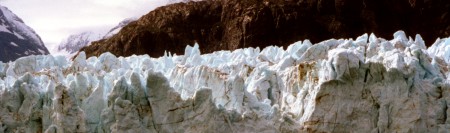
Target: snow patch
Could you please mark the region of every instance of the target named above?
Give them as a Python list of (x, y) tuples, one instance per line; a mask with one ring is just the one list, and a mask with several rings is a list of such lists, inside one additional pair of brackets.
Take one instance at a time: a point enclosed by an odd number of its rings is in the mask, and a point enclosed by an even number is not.
[(9, 43), (15, 47), (20, 47), (15, 43), (13, 42)]
[(0, 32), (5, 32), (10, 33), (12, 32), (8, 30), (5, 25), (0, 25)]

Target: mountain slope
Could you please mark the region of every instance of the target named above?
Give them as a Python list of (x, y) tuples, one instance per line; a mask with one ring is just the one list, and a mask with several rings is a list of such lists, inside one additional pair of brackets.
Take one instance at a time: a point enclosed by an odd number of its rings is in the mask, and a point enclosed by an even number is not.
[(94, 32), (84, 32), (72, 35), (71, 35), (65, 40), (59, 44), (57, 50), (60, 51), (66, 51), (69, 53), (74, 53), (81, 49), (83, 47), (88, 45), (93, 41), (101, 39), (101, 35), (93, 33)]
[(116, 34), (124, 27), (130, 23), (137, 20), (137, 18), (129, 18), (125, 19), (120, 22), (119, 23), (118, 25), (110, 29), (102, 38), (105, 39), (109, 38)]
[(106, 39), (116, 34), (125, 26), (129, 23), (136, 20), (135, 18), (127, 18), (122, 21), (116, 26), (112, 28), (107, 32), (106, 33), (102, 32), (87, 31), (76, 34), (71, 35), (66, 39), (59, 44), (57, 49), (56, 52), (59, 53), (63, 53), (63, 55), (68, 54), (70, 54), (66, 56), (73, 56), (74, 53), (78, 52), (81, 48), (90, 45), (91, 41), (96, 41), (102, 39)]
[(334, 37), (339, 38), (349, 38), (365, 33), (374, 33), (382, 37), (389, 38), (390, 34), (398, 30), (403, 30), (409, 34), (421, 33), (427, 45), (431, 44), (436, 38), (450, 35), (450, 17), (449, 13), (450, 1), (442, 0), (379, 0), (375, 1), (365, 0), (338, 0), (332, 1), (316, 0), (212, 0), (195, 2), (179, 3), (158, 8), (125, 27), (122, 31), (110, 38), (98, 41), (89, 46), (82, 49), (88, 56), (99, 55), (105, 52), (110, 52), (116, 55), (125, 56), (136, 54), (148, 54), (153, 57), (161, 56), (167, 50), (173, 53), (182, 54), (185, 46), (196, 42), (200, 45), (202, 52), (207, 53), (219, 50), (232, 50), (245, 47), (265, 47), (270, 45), (285, 46), (302, 39), (309, 39), (314, 42)]
[(4, 62), (11, 61), (21, 57), (30, 55), (49, 54), (49, 52), (38, 35), (34, 31), (34, 30), (27, 26), (19, 17), (14, 14), (7, 8), (0, 5), (0, 61)]
[(203, 1), (201, 0), (168, 0), (167, 4), (182, 3), (180, 2), (185, 3), (193, 1)]

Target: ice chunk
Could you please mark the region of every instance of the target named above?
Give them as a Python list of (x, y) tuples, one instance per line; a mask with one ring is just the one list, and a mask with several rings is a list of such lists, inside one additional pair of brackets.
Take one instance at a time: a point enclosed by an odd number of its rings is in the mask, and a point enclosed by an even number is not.
[(357, 54), (356, 54), (352, 51), (345, 49), (334, 49), (329, 52), (328, 59), (332, 65), (331, 68), (336, 74), (336, 79), (341, 80), (347, 81), (347, 80), (351, 79), (354, 74), (352, 72), (351, 74), (351, 69), (355, 69), (359, 68), (360, 62), (362, 61), (358, 56)]
[(300, 41), (295, 43), (294, 45), (297, 45), (297, 48), (296, 49), (292, 49), (292, 51), (291, 52), (287, 52), (291, 54), (292, 58), (296, 59), (297, 60), (301, 57), (303, 53), (305, 53), (308, 48), (312, 46), (311, 42), (309, 40), (305, 40), (301, 43)]
[(396, 32), (395, 32), (393, 36), (394, 36), (394, 40), (403, 41), (408, 41), (408, 40), (404, 31), (398, 31)]
[(104, 70), (106, 72), (110, 72), (115, 69), (117, 69), (121, 67), (121, 64), (118, 58), (112, 54), (108, 52), (99, 56), (98, 61), (95, 65), (95, 68), (98, 70)]
[(367, 33), (366, 33), (363, 35), (358, 37), (354, 42), (355, 44), (359, 46), (364, 45), (366, 45), (369, 38)]
[(424, 41), (420, 35), (418, 34), (416, 34), (414, 42), (409, 42), (412, 43), (410, 47), (412, 48), (410, 49), (424, 49), (425, 51), (426, 47), (425, 43)]
[(8, 67), (6, 63), (4, 63), (0, 62), (0, 78), (2, 78), (6, 76), (6, 71)]
[(199, 46), (196, 42), (193, 47), (188, 45), (185, 50), (185, 56), (188, 57), (196, 55), (200, 55), (200, 53)]
[(310, 47), (309, 47), (297, 61), (298, 62), (306, 62), (313, 61), (315, 59), (326, 58), (326, 54), (328, 51), (329, 47), (326, 45), (321, 43), (319, 44), (314, 45)]
[(369, 43), (378, 43), (378, 39), (375, 35), (374, 33), (371, 33), (369, 37)]
[(75, 59), (73, 60), (72, 67), (74, 67), (74, 69), (79, 70), (80, 70), (87, 66), (86, 57), (86, 55), (84, 51), (81, 51)]
[(280, 71), (286, 69), (288, 67), (294, 66), (295, 64), (295, 59), (290, 56), (286, 56), (288, 57), (283, 58), (277, 66), (278, 69), (276, 70)]

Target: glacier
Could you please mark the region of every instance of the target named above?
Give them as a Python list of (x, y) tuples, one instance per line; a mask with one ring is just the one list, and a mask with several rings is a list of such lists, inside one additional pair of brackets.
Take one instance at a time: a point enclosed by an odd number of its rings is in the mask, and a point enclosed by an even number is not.
[(71, 61), (62, 56), (36, 55), (20, 58), (14, 62), (4, 63), (0, 62), (0, 132), (44, 132), (51, 133), (74, 132), (96, 132), (100, 133), (119, 132), (374, 132), (448, 132), (450, 128), (449, 116), (450, 98), (449, 66), (450, 60), (450, 38), (437, 39), (431, 47), (427, 48), (420, 35), (408, 38), (403, 31), (397, 31), (391, 41), (377, 37), (373, 34), (365, 34), (354, 39), (331, 39), (315, 44), (307, 40), (296, 42), (286, 48), (271, 46), (263, 49), (257, 48), (248, 48), (231, 51), (219, 51), (208, 54), (201, 54), (198, 45), (187, 46), (184, 55), (177, 55), (167, 52), (163, 57), (152, 58), (147, 55), (124, 57), (117, 57), (110, 53), (105, 53), (97, 57), (87, 58), (83, 51)]

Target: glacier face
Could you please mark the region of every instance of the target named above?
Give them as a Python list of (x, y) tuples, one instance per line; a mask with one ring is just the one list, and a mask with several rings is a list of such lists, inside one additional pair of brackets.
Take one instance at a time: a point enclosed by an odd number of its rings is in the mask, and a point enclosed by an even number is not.
[(60, 56), (42, 55), (25, 57), (9, 63), (0, 63), (0, 132), (184, 132), (434, 132), (450, 130), (450, 119), (447, 119), (450, 105), (450, 85), (448, 81), (450, 57), (448, 49), (450, 38), (438, 39), (428, 50), (419, 35), (407, 38), (403, 31), (395, 32), (393, 41), (366, 34), (354, 39), (330, 39), (314, 45), (307, 40), (296, 42), (285, 49), (277, 47), (239, 49), (234, 51), (219, 51), (209, 54), (201, 54), (198, 45), (185, 47), (185, 55), (173, 55), (169, 53), (159, 58), (151, 58), (146, 55), (125, 57), (116, 57), (108, 52), (98, 57), (87, 58), (83, 52), (71, 62)]

